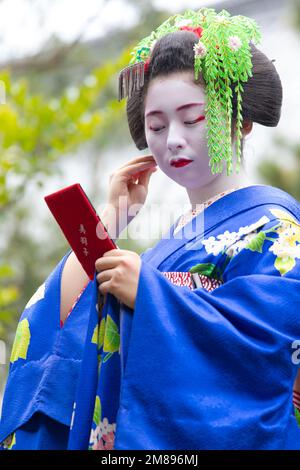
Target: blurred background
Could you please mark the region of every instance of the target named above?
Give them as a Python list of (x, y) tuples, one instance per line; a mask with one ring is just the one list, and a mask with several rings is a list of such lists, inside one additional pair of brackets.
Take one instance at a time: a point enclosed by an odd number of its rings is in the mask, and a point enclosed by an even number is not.
[[(0, 352), (0, 406), (16, 324), (28, 300), (70, 248), (43, 200), (44, 195), (76, 182), (81, 184), (97, 209), (106, 201), (109, 174), (130, 159), (149, 152), (137, 150), (130, 137), (125, 112), (126, 100), (118, 102), (118, 72), (129, 63), (129, 53), (139, 40), (147, 35), (172, 14), (180, 13), (189, 8), (210, 7), (252, 17), (260, 24), (263, 39), (259, 47), (270, 59), (274, 59), (283, 84), (283, 103), (281, 120), (277, 128), (268, 128), (255, 124), (251, 133), (246, 139), (244, 152), (247, 172), (256, 183), (273, 185), (285, 190), (300, 201), (300, 135), (299, 131), (300, 79), (300, 0), (230, 0), (226, 1), (138, 0), (0, 0), (0, 80), (5, 86), (6, 103), (0, 104)], [(133, 234), (135, 224), (146, 226), (148, 222), (158, 227), (157, 236), (123, 236), (117, 244), (122, 248), (131, 249), (140, 253), (153, 244), (176, 218), (189, 207), (185, 190), (159, 171), (152, 176), (146, 205), (131, 224)], [(150, 214), (147, 208), (160, 206), (161, 211)]]

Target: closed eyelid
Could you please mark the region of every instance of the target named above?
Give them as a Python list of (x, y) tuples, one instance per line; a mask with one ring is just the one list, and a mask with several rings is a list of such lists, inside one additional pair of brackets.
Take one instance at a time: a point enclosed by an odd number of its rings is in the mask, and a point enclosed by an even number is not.
[(195, 122), (197, 122), (201, 121), (205, 119), (205, 115), (203, 115), (199, 116), (199, 117), (195, 119)]
[[(188, 122), (195, 123), (199, 122), (205, 119), (205, 115), (201, 115), (196, 118), (192, 119), (184, 119), (184, 122)], [(149, 127), (162, 125), (163, 124), (157, 123), (153, 124), (149, 124)]]

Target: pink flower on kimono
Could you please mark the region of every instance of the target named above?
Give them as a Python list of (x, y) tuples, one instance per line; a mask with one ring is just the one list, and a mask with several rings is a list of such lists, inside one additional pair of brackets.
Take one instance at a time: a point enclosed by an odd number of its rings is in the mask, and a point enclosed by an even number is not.
[(107, 434), (108, 435), (104, 435), (103, 434), (102, 439), (105, 440), (105, 449), (109, 450), (113, 450), (114, 446), (114, 443), (115, 435), (113, 431), (112, 431)]
[(102, 439), (99, 440), (99, 441), (94, 444), (93, 443), (92, 450), (105, 450), (105, 448), (103, 444)]
[(92, 447), (93, 450), (112, 450), (114, 449), (114, 445), (115, 435), (113, 431), (112, 431), (105, 435), (102, 435), (98, 442), (95, 443)]
[(109, 423), (107, 418), (104, 418), (95, 429), (91, 431), (90, 442), (89, 449), (96, 450), (113, 450), (114, 444), (116, 427), (116, 423)]

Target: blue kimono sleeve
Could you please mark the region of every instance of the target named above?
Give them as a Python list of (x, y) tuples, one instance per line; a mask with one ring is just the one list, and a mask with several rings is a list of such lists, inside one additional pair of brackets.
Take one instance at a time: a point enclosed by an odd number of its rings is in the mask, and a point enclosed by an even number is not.
[(156, 268), (142, 260), (126, 364), (124, 369), (116, 431), (115, 449), (269, 449), (300, 448), (300, 432), (296, 426), (292, 411), (292, 389), (298, 367), (292, 360), (294, 341), (300, 338), (300, 254), (295, 241), (284, 239), (284, 233), (278, 233), (272, 238), (259, 234), (242, 247), (240, 240), (230, 251), (231, 258), (224, 273), (224, 284), (209, 293), (201, 287), (194, 290), (174, 285)]
[(73, 405), (81, 363), (91, 305), (94, 293), (94, 283), (90, 282), (87, 286), (62, 329), (60, 325), (60, 309), (61, 275), (70, 250), (57, 265), (45, 281), (37, 290), (25, 307), (18, 325), (10, 360), (10, 367), (4, 395), (0, 427), (0, 448), (17, 450), (50, 449), (67, 449)]

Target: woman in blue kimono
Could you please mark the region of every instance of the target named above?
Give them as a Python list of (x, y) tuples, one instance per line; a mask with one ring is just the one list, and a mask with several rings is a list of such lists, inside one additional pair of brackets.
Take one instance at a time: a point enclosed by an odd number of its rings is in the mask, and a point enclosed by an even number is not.
[(151, 173), (158, 167), (170, 178), (186, 188), (192, 208), (175, 222), (156, 245), (139, 255), (129, 250), (111, 250), (96, 261), (94, 281), (89, 281), (72, 252), (66, 254), (26, 306), (19, 323), (11, 357), (11, 365), (3, 403), (0, 438), (3, 448), (18, 449), (300, 449), (300, 436), (293, 405), (293, 387), (298, 371), (300, 288), (300, 204), (290, 195), (276, 187), (251, 183), (243, 167), (234, 173), (231, 166), (235, 157), (237, 170), (245, 136), (251, 131), (253, 122), (276, 127), (280, 118), (282, 95), (280, 79), (272, 62), (251, 42), (259, 38), (256, 23), (245, 17), (232, 17), (224, 10), (218, 14), (211, 8), (173, 16), (137, 46), (132, 63), (120, 75), (120, 99), (128, 93), (127, 114), (131, 135), (138, 149), (149, 148), (152, 155), (133, 159), (111, 175), (108, 206), (102, 217), (112, 237), (116, 239), (123, 229), (122, 220), (130, 222), (129, 209), (136, 203), (144, 205)]

